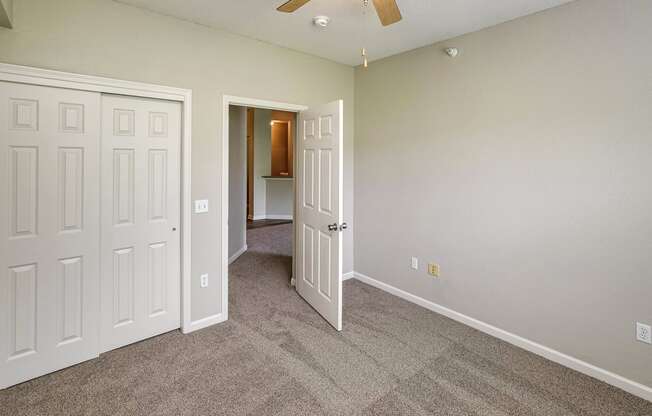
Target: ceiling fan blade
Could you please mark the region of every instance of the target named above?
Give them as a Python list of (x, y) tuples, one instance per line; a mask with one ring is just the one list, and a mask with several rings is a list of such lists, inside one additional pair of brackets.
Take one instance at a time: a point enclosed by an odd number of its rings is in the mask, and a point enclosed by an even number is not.
[(291, 13), (295, 11), (310, 1), (311, 0), (290, 0), (285, 3), (277, 8), (278, 11), (287, 13)]
[(396, 0), (373, 0), (374, 5), (381, 22), (383, 26), (387, 26), (397, 22), (401, 20), (402, 18), (400, 11), (396, 3)]

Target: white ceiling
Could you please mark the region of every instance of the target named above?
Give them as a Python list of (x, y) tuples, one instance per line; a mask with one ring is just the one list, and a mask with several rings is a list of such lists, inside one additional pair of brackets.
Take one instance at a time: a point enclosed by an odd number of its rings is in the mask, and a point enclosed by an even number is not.
[[(292, 14), (281, 13), (274, 10), (285, 0), (115, 0), (125, 3), (234, 33), (315, 55), (348, 65), (358, 65), (360, 61), (360, 47), (366, 47), (371, 61), (471, 32), (566, 3), (572, 0), (396, 0), (403, 15), (403, 21), (387, 27), (380, 24), (371, 1), (365, 13), (362, 0), (313, 0)], [(331, 23), (325, 30), (312, 25), (312, 17), (325, 14), (331, 18)]]

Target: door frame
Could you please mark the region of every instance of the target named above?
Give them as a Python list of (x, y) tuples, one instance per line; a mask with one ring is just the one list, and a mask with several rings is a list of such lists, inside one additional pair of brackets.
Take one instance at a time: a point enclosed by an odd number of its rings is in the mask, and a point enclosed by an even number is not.
[(85, 75), (10, 64), (0, 62), (0, 81), (35, 85), (111, 94), (116, 94), (135, 97), (161, 99), (180, 102), (182, 106), (181, 163), (180, 177), (181, 189), (181, 248), (181, 283), (181, 311), (180, 328), (184, 334), (201, 328), (196, 327), (191, 319), (191, 207), (191, 183), (192, 161), (191, 157), (192, 137), (192, 90), (102, 77)]
[[(223, 306), (223, 320), (228, 319), (228, 267), (229, 263), (228, 248), (228, 242), (229, 230), (228, 226), (229, 188), (229, 106), (233, 105), (253, 108), (285, 111), (297, 113), (307, 110), (309, 106), (245, 97), (228, 95), (222, 94), (222, 101), (223, 105), (222, 114), (222, 145), (221, 149), (222, 165), (221, 199), (221, 221), (222, 225), (221, 246), (221, 255), (222, 297), (221, 301)], [(299, 173), (293, 168), (294, 177), (293, 184), (293, 194), (296, 200), (296, 178)], [(293, 216), (296, 215), (296, 203), (293, 203)], [(292, 279), (294, 279), (294, 261), (295, 257), (293, 254), (293, 274)], [(296, 156), (293, 161), (296, 169)], [(246, 236), (246, 222), (244, 231)], [(293, 233), (293, 241), (295, 238), (295, 233)], [(245, 197), (245, 207), (246, 205), (246, 195)]]

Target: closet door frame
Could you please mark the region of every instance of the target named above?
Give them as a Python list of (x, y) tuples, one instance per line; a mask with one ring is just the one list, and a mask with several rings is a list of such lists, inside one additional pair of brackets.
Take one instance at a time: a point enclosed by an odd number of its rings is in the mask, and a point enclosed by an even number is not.
[(44, 86), (145, 98), (161, 99), (180, 102), (182, 107), (181, 122), (181, 220), (180, 228), (181, 236), (181, 317), (180, 325), (182, 333), (188, 333), (219, 322), (226, 320), (225, 314), (219, 314), (193, 322), (191, 316), (191, 184), (192, 90), (158, 85), (56, 71), (4, 63), (0, 63), (0, 81)]

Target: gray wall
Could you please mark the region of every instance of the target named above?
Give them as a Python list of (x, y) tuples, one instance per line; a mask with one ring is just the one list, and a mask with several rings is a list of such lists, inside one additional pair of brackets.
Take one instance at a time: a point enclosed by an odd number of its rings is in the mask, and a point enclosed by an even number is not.
[(247, 140), (246, 136), (247, 130), (247, 116), (245, 107), (234, 106), (230, 106), (229, 111), (229, 211), (228, 224), (229, 228), (228, 251), (229, 258), (244, 247), (246, 244), (246, 196)]
[[(355, 271), (646, 385), (652, 386), (652, 346), (634, 341), (634, 321), (652, 323), (652, 88), (652, 2), (645, 0), (583, 0), (439, 44), (371, 63), (368, 70), (356, 69), (355, 218)], [(423, 268), (429, 260), (441, 263), (442, 279), (430, 279)], [(441, 51), (447, 45), (459, 47), (462, 53), (453, 61)], [(421, 258), (421, 271), (409, 271), (411, 255)]]
[[(329, 61), (143, 10), (108, 0), (21, 0), (14, 3), (14, 30), (0, 29), (0, 61), (10, 63), (193, 89), (192, 198), (210, 200), (210, 212), (192, 217), (192, 319), (197, 320), (222, 311), (220, 275), (221, 231), (220, 219), (221, 205), (222, 94), (227, 94), (308, 105), (318, 104), (343, 98), (345, 102), (345, 217), (351, 221), (353, 205), (353, 69)], [(352, 236), (345, 241), (345, 271), (352, 268)], [(199, 275), (209, 273), (210, 283), (208, 288), (199, 288)]]
[(271, 110), (259, 109), (255, 109), (254, 112), (254, 218), (264, 217), (267, 211), (266, 200), (267, 202), (267, 181), (262, 177), (271, 173)]

